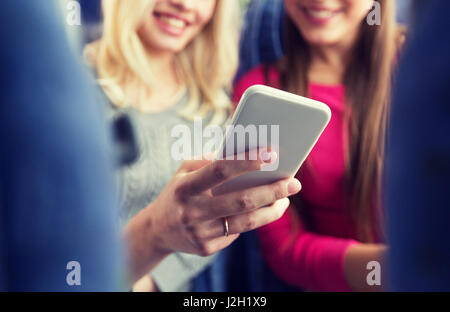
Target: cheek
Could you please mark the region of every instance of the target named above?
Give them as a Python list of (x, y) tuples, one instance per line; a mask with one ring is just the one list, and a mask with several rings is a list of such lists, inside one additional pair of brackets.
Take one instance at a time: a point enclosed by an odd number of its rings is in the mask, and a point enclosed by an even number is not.
[(204, 28), (212, 19), (214, 15), (215, 9), (215, 1), (209, 0), (201, 1), (197, 0), (195, 1), (199, 1), (199, 5), (203, 4), (203, 6), (199, 6), (196, 11), (196, 23), (191, 28), (189, 41), (191, 40), (201, 32)]
[(352, 20), (358, 23), (362, 21), (372, 9), (374, 0), (346, 0), (348, 15)]
[(298, 29), (304, 36), (307, 35), (308, 30), (308, 26), (302, 13), (300, 9), (302, 2), (303, 1), (297, 0), (284, 0), (284, 5), (287, 16), (292, 20)]
[(286, 12), (292, 19), (294, 19), (296, 14), (296, 9), (299, 5), (302, 2), (298, 0), (284, 0), (284, 4)]
[(145, 20), (141, 22), (140, 26), (138, 28), (138, 32), (137, 30), (138, 35), (141, 39), (143, 41), (147, 43), (151, 42), (153, 40), (151, 39), (155, 37), (156, 28), (154, 23), (151, 17), (147, 17), (149, 18), (145, 18)]
[(205, 26), (208, 22), (210, 22), (213, 17), (216, 7), (216, 1), (214, 0), (207, 0), (203, 1), (199, 0), (195, 0), (198, 1), (197, 16), (198, 25), (201, 27)]

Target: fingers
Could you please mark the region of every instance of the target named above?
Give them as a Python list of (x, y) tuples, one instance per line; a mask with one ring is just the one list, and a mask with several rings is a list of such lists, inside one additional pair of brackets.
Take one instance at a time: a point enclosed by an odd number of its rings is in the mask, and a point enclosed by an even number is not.
[[(284, 198), (277, 201), (271, 205), (245, 214), (228, 217), (228, 226), (229, 224), (228, 232), (230, 236), (254, 230), (277, 220), (284, 214), (290, 203), (288, 198)], [(199, 240), (209, 240), (217, 238), (219, 239), (225, 237), (225, 230), (224, 219), (220, 218), (204, 224), (196, 229), (195, 237)]]
[(177, 172), (177, 173), (184, 172), (186, 173), (194, 171), (204, 167), (211, 164), (213, 162), (204, 156), (201, 160), (187, 160), (183, 162)]
[[(200, 169), (193, 172), (186, 176), (186, 180), (183, 185), (183, 192), (186, 192), (190, 194), (198, 194), (244, 173), (260, 170), (262, 166), (271, 164), (275, 161), (277, 156), (275, 152), (268, 152), (262, 149), (260, 153), (249, 152), (245, 154), (245, 160), (218, 160)], [(250, 153), (257, 154), (257, 160), (249, 160), (255, 157), (251, 157)]]
[(250, 212), (269, 205), (281, 199), (297, 194), (301, 189), (301, 184), (297, 179), (293, 178), (279, 181), (270, 185), (259, 186), (241, 191), (214, 197), (198, 197), (199, 202), (197, 204), (199, 208), (204, 207), (203, 212), (204, 220), (215, 219), (220, 217), (231, 216)]
[(289, 206), (290, 202), (288, 198), (284, 198), (274, 203), (270, 206), (242, 215), (238, 215), (228, 218), (229, 228), (229, 233), (232, 234), (239, 233), (243, 233), (254, 230), (258, 228), (271, 223), (281, 218)]

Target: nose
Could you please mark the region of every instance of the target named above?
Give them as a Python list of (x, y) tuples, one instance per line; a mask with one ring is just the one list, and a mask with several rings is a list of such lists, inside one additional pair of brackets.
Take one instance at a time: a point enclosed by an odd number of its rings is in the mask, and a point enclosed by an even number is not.
[(170, 3), (175, 6), (181, 9), (188, 10), (192, 9), (194, 1), (199, 1), (197, 0), (170, 0)]

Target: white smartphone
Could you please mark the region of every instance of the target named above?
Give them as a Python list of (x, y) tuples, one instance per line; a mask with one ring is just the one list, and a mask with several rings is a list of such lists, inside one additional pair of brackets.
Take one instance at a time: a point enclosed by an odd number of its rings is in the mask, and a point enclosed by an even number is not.
[(215, 159), (231, 159), (236, 155), (241, 155), (247, 152), (256, 152), (260, 148), (269, 148), (277, 153), (277, 161), (261, 170), (241, 175), (214, 188), (213, 194), (217, 195), (257, 186), (269, 184), (295, 175), (311, 151), (331, 119), (331, 109), (325, 104), (314, 100), (262, 85), (256, 85), (247, 89), (243, 95), (231, 121), (231, 125), (227, 126), (227, 130), (221, 148), (216, 155)]

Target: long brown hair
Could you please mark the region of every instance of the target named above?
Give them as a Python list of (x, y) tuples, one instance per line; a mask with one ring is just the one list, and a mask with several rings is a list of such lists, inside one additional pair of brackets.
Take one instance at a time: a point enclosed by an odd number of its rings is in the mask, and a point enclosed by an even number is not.
[[(391, 90), (392, 74), (398, 51), (399, 41), (404, 32), (397, 25), (395, 19), (395, 1), (389, 0), (380, 0), (381, 10), (381, 25), (371, 27), (364, 19), (361, 25), (359, 35), (353, 51), (353, 56), (347, 69), (343, 81), (346, 91), (346, 121), (349, 126), (345, 130), (350, 140), (346, 152), (346, 197), (348, 213), (356, 228), (358, 239), (364, 242), (373, 242), (375, 237), (382, 238), (384, 232), (382, 227), (381, 200), (381, 179), (383, 167), (384, 148)], [(286, 16), (285, 33), (285, 44), (286, 58), (278, 64), (281, 74), (281, 84), (284, 89), (290, 92), (308, 96), (308, 73), (311, 61), (310, 51), (306, 42), (290, 17)]]

